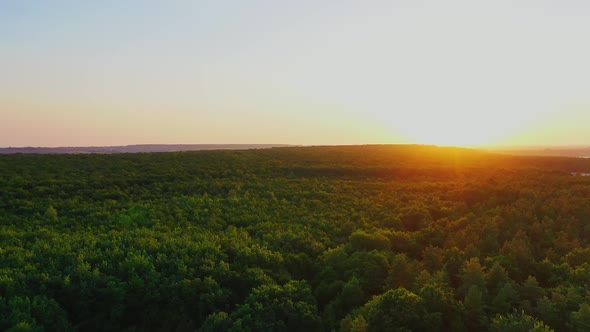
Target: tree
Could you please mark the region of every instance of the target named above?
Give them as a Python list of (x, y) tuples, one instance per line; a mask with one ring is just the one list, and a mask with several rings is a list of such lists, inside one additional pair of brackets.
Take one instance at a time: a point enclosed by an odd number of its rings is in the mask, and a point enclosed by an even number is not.
[(56, 222), (58, 219), (58, 213), (56, 209), (51, 205), (49, 205), (44, 214), (45, 219), (48, 221), (52, 222)]
[(492, 320), (490, 327), (490, 332), (552, 332), (553, 330), (542, 322), (532, 317), (527, 315), (523, 312), (516, 314), (498, 315), (494, 318)]
[(570, 314), (570, 318), (568, 324), (571, 331), (581, 332), (584, 331), (590, 331), (590, 305), (587, 303), (581, 303), (579, 310), (575, 311)]
[(540, 298), (544, 295), (544, 290), (539, 285), (535, 277), (530, 275), (523, 283), (520, 289), (520, 295), (523, 300), (528, 300), (534, 306)]
[(438, 284), (440, 285), (429, 285), (420, 289), (419, 296), (423, 298), (427, 312), (438, 315), (441, 320), (442, 326), (441, 330), (446, 331), (458, 331), (464, 325), (461, 316), (460, 307), (461, 309), (461, 303), (453, 298), (453, 291), (446, 286)]
[(364, 251), (377, 250), (391, 250), (390, 240), (384, 235), (380, 233), (374, 233), (370, 234), (360, 230), (357, 230), (350, 235), (349, 241), (349, 245), (353, 251), (366, 250)]
[(419, 272), (419, 266), (417, 262), (411, 259), (405, 254), (398, 254), (393, 257), (391, 264), (389, 269), (385, 287), (390, 289), (401, 288), (410, 288), (414, 282), (414, 280)]
[(365, 299), (365, 296), (358, 278), (353, 277), (345, 284), (339, 297), (343, 304), (346, 311), (363, 303)]
[(283, 330), (298, 331), (313, 331), (319, 329), (319, 318), (316, 305), (308, 284), (303, 281), (291, 281), (282, 286), (276, 285), (263, 285), (253, 290), (246, 300), (244, 304), (239, 306), (230, 316), (232, 323), (232, 330), (273, 331)]
[(485, 276), (487, 289), (488, 289), (489, 293), (495, 295), (501, 290), (505, 283), (509, 281), (508, 272), (501, 266), (499, 262), (495, 262), (493, 266)]
[(518, 300), (518, 294), (510, 282), (506, 282), (493, 299), (491, 303), (491, 311), (495, 313), (507, 313), (510, 309), (514, 307), (514, 305)]
[(26, 322), (19, 322), (14, 326), (6, 331), (7, 332), (40, 332), (44, 330), (42, 328), (30, 323)]
[(349, 314), (346, 318), (341, 321), (340, 330), (340, 332), (366, 332), (368, 327), (368, 325), (364, 317), (365, 316), (360, 315), (353, 319)]
[(484, 274), (485, 267), (480, 264), (479, 259), (474, 257), (464, 263), (461, 276), (462, 284), (459, 288), (459, 293), (461, 296), (465, 296), (471, 287), (475, 286), (481, 291), (485, 290), (485, 272)]
[(218, 312), (212, 314), (208, 316), (204, 323), (199, 329), (200, 332), (208, 332), (227, 331), (231, 328), (232, 322), (227, 313), (223, 312)]
[(439, 315), (428, 313), (421, 297), (403, 288), (399, 288), (394, 290), (390, 290), (383, 294), (375, 297), (365, 305), (362, 310), (366, 312), (368, 327), (367, 331), (435, 331), (440, 328), (441, 324)]
[(483, 293), (479, 287), (474, 285), (469, 288), (464, 300), (464, 305), (465, 323), (468, 328), (468, 330), (472, 331), (481, 330), (486, 325), (485, 304), (483, 300)]

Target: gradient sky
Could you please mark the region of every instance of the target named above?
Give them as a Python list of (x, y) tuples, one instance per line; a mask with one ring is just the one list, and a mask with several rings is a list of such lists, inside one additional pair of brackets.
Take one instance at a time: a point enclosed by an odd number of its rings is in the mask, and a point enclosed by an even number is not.
[(581, 145), (590, 143), (590, 1), (418, 1), (306, 1), (168, 1), (72, 1), (0, 0), (0, 146), (63, 146), (118, 145), (145, 143), (280, 143), (303, 144), (420, 143), (448, 145), (509, 144), (522, 145)]

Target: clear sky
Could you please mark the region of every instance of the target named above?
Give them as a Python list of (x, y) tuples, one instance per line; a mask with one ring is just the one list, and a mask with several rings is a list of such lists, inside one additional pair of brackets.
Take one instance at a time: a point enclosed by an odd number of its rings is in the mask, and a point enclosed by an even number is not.
[(424, 143), (447, 145), (505, 144), (526, 145), (590, 144), (590, 2), (584, 0), (482, 1), (376, 1), (316, 0), (156, 1), (142, 0), (70, 1), (0, 0), (0, 146), (73, 146), (154, 143), (280, 143), (305, 144)]

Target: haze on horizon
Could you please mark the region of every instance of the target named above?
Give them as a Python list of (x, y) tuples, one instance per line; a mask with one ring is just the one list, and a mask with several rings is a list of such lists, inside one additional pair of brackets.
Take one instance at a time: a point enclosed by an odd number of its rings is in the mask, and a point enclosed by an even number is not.
[(443, 145), (590, 145), (590, 51), (590, 3), (583, 1), (311, 1), (34, 1), (7, 0), (0, 2), (0, 146), (98, 146), (149, 143), (274, 143), (303, 144), (421, 143)]

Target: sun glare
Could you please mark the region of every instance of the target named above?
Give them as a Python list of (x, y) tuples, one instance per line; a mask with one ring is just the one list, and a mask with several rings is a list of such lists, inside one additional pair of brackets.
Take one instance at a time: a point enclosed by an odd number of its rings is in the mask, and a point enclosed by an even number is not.
[(431, 114), (419, 114), (415, 116), (406, 118), (403, 122), (397, 122), (393, 129), (402, 133), (406, 140), (411, 143), (428, 144), (447, 146), (457, 146), (474, 147), (498, 144), (507, 140), (516, 131), (522, 127), (521, 123), (514, 121), (505, 121), (506, 117), (500, 116), (493, 116), (476, 118), (449, 113), (445, 115), (436, 116)]
[(443, 146), (479, 146), (495, 144), (498, 139), (496, 136), (483, 132), (478, 132), (473, 128), (442, 128), (438, 131), (422, 130), (419, 128), (411, 128), (409, 135), (409, 141), (424, 144), (431, 144)]

